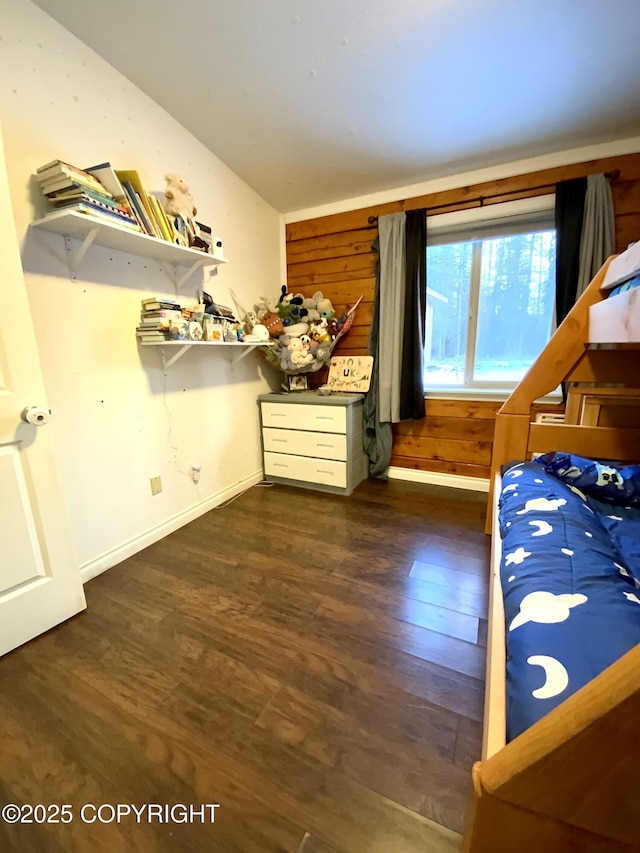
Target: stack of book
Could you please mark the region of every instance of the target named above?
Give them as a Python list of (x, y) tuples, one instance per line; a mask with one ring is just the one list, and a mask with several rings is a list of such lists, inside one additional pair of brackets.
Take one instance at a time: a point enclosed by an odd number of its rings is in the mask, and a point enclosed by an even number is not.
[(130, 206), (124, 198), (117, 198), (94, 174), (59, 160), (55, 160), (37, 169), (36, 177), (43, 193), (55, 208), (74, 211), (136, 231), (142, 230)]
[(187, 323), (183, 317), (182, 309), (179, 303), (169, 299), (161, 299), (152, 298), (142, 300), (141, 322), (136, 331), (138, 339), (145, 343), (161, 343), (168, 340), (176, 339)]

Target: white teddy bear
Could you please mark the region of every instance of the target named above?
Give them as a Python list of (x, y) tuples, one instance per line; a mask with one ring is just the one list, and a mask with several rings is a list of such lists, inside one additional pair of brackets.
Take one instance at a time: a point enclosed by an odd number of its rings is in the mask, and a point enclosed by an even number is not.
[(311, 363), (313, 360), (313, 356), (310, 352), (308, 347), (298, 338), (292, 338), (288, 345), (288, 349), (291, 355), (291, 360), (292, 364), (299, 366)]

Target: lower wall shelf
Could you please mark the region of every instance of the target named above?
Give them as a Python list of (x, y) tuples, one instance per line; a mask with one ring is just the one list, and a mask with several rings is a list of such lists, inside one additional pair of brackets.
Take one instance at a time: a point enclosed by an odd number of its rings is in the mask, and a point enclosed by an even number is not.
[[(140, 340), (139, 345), (145, 347), (161, 347), (161, 356), (164, 370), (171, 367), (190, 349), (195, 346), (225, 348), (229, 351), (238, 350), (237, 354), (232, 355), (231, 362), (233, 366), (243, 359), (254, 349), (274, 346), (270, 343), (244, 342), (191, 341), (144, 342)], [(166, 352), (166, 348), (171, 348), (175, 351), (169, 356)]]

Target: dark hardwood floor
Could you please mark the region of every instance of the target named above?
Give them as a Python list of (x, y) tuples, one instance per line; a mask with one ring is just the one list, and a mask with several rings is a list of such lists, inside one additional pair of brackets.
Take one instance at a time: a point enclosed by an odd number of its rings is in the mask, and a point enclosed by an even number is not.
[[(89, 610), (0, 660), (0, 802), (72, 804), (76, 816), (71, 823), (16, 827), (0, 822), (0, 851), (63, 851), (211, 851), (257, 853), (333, 850), (343, 853), (424, 853), (457, 850), (468, 790), (471, 763), (479, 757), (483, 698), (489, 552), (483, 529), (486, 495), (399, 482), (367, 481), (349, 499), (284, 487), (255, 487), (227, 506), (213, 511), (90, 582), (85, 586)], [(77, 814), (84, 803), (220, 803), (214, 824), (137, 824), (133, 815), (118, 822), (84, 824)]]

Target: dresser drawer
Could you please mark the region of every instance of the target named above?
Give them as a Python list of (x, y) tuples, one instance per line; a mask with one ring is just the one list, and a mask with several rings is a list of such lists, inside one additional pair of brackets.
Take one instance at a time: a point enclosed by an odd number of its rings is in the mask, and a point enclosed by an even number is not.
[(339, 488), (347, 488), (347, 466), (345, 462), (284, 454), (265, 451), (264, 456), (265, 475), (332, 486)]
[(269, 428), (263, 428), (263, 435), (264, 450), (267, 451), (343, 461), (347, 461), (347, 437), (343, 434), (337, 434)]
[(287, 429), (315, 431), (333, 433), (346, 433), (346, 411), (345, 407), (317, 405), (275, 403), (263, 402), (261, 406), (263, 426)]

